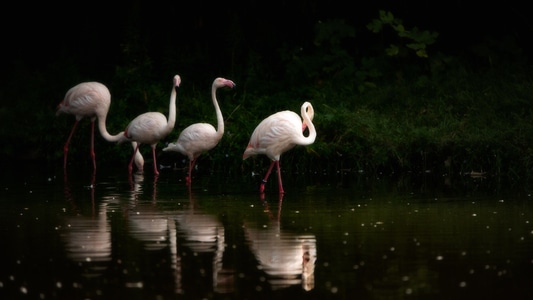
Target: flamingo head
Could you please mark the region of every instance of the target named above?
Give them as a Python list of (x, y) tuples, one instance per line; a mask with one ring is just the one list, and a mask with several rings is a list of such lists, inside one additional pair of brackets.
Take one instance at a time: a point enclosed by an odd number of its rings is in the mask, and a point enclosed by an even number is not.
[(179, 75), (175, 75), (173, 79), (174, 85), (175, 87), (179, 87), (181, 83), (181, 77)]
[(233, 88), (237, 85), (231, 80), (219, 77), (214, 80), (213, 85), (214, 88), (220, 88), (226, 86), (232, 88)]

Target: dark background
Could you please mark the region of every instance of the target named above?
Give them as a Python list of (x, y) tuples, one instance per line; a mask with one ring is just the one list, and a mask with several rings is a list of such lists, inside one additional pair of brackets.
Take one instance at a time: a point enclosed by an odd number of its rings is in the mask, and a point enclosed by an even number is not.
[(74, 2), (67, 4), (56, 4), (44, 1), (32, 3), (18, 2), (3, 8), (1, 23), (4, 54), (4, 72), (8, 73), (22, 63), (34, 69), (44, 68), (55, 61), (68, 57), (80, 67), (85, 76), (95, 78), (111, 73), (117, 64), (127, 63), (125, 53), (133, 41), (137, 41), (152, 59), (155, 70), (176, 69), (182, 66), (169, 66), (159, 59), (174, 54), (177, 60), (200, 60), (193, 69), (181, 71), (201, 71), (212, 77), (211, 73), (231, 73), (229, 60), (238, 61), (252, 50), (260, 54), (263, 60), (271, 60), (273, 69), (277, 66), (279, 54), (275, 51), (285, 44), (294, 47), (305, 47), (312, 43), (314, 25), (321, 20), (334, 19), (344, 19), (357, 28), (357, 49), (364, 52), (367, 39), (370, 35), (363, 27), (378, 16), (378, 9), (390, 11), (407, 25), (438, 32), (440, 36), (435, 47), (450, 54), (460, 54), (468, 51), (469, 47), (489, 38), (497, 40), (511, 36), (529, 51), (533, 27), (530, 11), (524, 3), (504, 2), (444, 1), (367, 1), (363, 2), (333, 1), (245, 1), (241, 3), (227, 1), (219, 2), (198, 1), (180, 2), (137, 1), (119, 2), (106, 1)]
[[(182, 78), (176, 129), (167, 140), (175, 139), (179, 129), (199, 120), (213, 121), (212, 107), (204, 104), (212, 79), (221, 76), (235, 80), (238, 88), (224, 93), (223, 111), (232, 115), (228, 128), (238, 128), (215, 155), (225, 157), (223, 151), (232, 151), (239, 162), (242, 149), (255, 125), (265, 116), (280, 109), (297, 110), (303, 99), (312, 99), (320, 109), (321, 133), (314, 146), (325, 162), (342, 152), (350, 153), (356, 161), (387, 161), (384, 157), (395, 159), (398, 153), (406, 157), (426, 151), (435, 153), (439, 162), (462, 149), (478, 149), (484, 157), (493, 157), (487, 149), (487, 139), (491, 138), (492, 145), (510, 145), (516, 148), (509, 156), (527, 157), (530, 152), (528, 131), (531, 96), (532, 14), (527, 3), (514, 1), (482, 3), (471, 1), (273, 1), (165, 2), (137, 0), (116, 2), (102, 1), (58, 3), (44, 2), (18, 2), (7, 5), (1, 10), (2, 66), (0, 70), (0, 136), (4, 148), (0, 155), (5, 159), (43, 159), (61, 166), (62, 146), (73, 123), (73, 116), (55, 117), (55, 109), (69, 88), (82, 81), (95, 80), (107, 84), (112, 93), (113, 102), (107, 124), (112, 134), (122, 130), (134, 116), (147, 111), (168, 111), (168, 88), (173, 74), (180, 74)], [(407, 42), (389, 28), (377, 34), (365, 27), (379, 16), (379, 10), (389, 11), (408, 28), (439, 33), (435, 43), (428, 44), (428, 58), (417, 57), (413, 51), (402, 57), (388, 57), (385, 50), (393, 42), (405, 48)], [(388, 153), (394, 128), (384, 127), (372, 132), (372, 122), (397, 116), (420, 122), (404, 131), (416, 136), (397, 140), (398, 146)], [(130, 155), (129, 147), (96, 145), (100, 159), (115, 158), (121, 165)], [(87, 162), (87, 130), (81, 127), (72, 144), (72, 155), (82, 156), (78, 161)], [(431, 130), (447, 118), (453, 120), (448, 131), (438, 136)], [(356, 122), (356, 109), (365, 106), (376, 115), (364, 112), (368, 119)], [(341, 44), (335, 44), (337, 36), (322, 38), (322, 45), (316, 45), (319, 34), (341, 34)], [(373, 94), (363, 99), (361, 89), (367, 83), (373, 84)], [(501, 137), (510, 137), (509, 133), (521, 132), (514, 143), (501, 143)], [(521, 70), (520, 80), (504, 82), (514, 76), (516, 65)], [(490, 82), (479, 76), (489, 69), (493, 72)], [(317, 23), (338, 26), (320, 32)], [(501, 119), (505, 125), (486, 126), (489, 121)], [(448, 141), (438, 141), (449, 132), (453, 137)], [(340, 25), (330, 20), (343, 20), (349, 29)], [(366, 57), (373, 59), (373, 65), (364, 65)], [(477, 81), (459, 87), (474, 76)], [(477, 133), (478, 143), (469, 134)], [(435, 143), (440, 151), (430, 149)], [(467, 157), (479, 157), (467, 152)]]

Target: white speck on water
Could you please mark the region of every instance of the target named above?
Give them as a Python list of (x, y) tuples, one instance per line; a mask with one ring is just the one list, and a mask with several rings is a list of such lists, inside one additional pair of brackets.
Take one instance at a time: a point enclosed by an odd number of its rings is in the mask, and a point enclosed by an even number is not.
[(436, 258), (436, 260), (440, 261), (443, 260), (443, 256), (442, 255), (438, 255)]
[(331, 293), (333, 293), (334, 294), (338, 292), (338, 287), (331, 287)]
[(468, 284), (464, 281), (463, 281), (459, 283), (459, 287), (466, 287), (467, 285)]
[(475, 217), (478, 215), (475, 213), (473, 213), (472, 216)]
[(141, 281), (137, 282), (128, 282), (124, 285), (128, 288), (143, 288), (143, 282), (139, 282)]
[(409, 276), (403, 276), (402, 279), (402, 281), (409, 281)]
[(411, 288), (407, 288), (405, 291), (405, 294), (409, 295), (413, 293), (411, 292), (413, 292)]
[(26, 287), (22, 286), (20, 289), (21, 293), (26, 294), (28, 293), (28, 291)]
[(58, 281), (57, 283), (56, 281), (56, 287), (58, 288), (62, 288), (62, 283)]

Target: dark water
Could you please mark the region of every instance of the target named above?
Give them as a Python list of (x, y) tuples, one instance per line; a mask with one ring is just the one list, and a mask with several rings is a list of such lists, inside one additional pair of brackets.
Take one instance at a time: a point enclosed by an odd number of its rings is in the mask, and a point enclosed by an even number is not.
[(52, 171), (35, 167), (3, 174), (1, 183), (0, 238), (2, 242), (2, 261), (0, 275), (0, 298), (7, 299), (176, 299), (501, 299), (533, 299), (533, 204), (528, 193), (499, 193), (492, 183), (487, 185), (479, 179), (463, 178), (453, 184), (440, 180), (384, 179), (354, 175), (329, 181), (324, 177), (306, 181), (286, 179), (284, 198), (279, 198), (274, 179), (262, 198), (253, 179), (206, 176), (196, 177), (191, 190), (183, 182), (183, 172), (167, 169), (155, 180), (149, 167), (144, 176), (128, 177), (126, 170), (99, 170), (94, 179), (87, 168), (71, 168), (66, 179), (61, 169)]

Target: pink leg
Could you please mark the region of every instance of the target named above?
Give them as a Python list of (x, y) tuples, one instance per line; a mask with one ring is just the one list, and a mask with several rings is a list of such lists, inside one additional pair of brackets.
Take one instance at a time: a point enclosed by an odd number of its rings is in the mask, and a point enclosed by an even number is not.
[(93, 165), (93, 169), (95, 172), (96, 168), (95, 154), (94, 147), (94, 128), (95, 124), (94, 120), (92, 121), (91, 122), (91, 144), (90, 155), (92, 159)]
[(189, 161), (189, 166), (188, 173), (186, 177), (186, 182), (187, 184), (191, 184), (192, 182), (192, 171), (195, 164), (197, 158), (193, 158), (195, 159)]
[(260, 193), (263, 193), (265, 188), (265, 185), (274, 165), (276, 162), (277, 161), (272, 161), (267, 172), (260, 185)]
[(130, 175), (132, 174), (133, 166), (133, 162), (136, 155), (137, 151), (139, 151), (140, 142), (135, 148), (133, 152), (133, 153), (132, 157), (128, 166), (128, 171)]
[(79, 122), (80, 121), (76, 119), (76, 120), (72, 128), (68, 138), (64, 146), (64, 169), (66, 169), (68, 153), (69, 149), (69, 145), (72, 137), (76, 129)]
[(153, 161), (154, 167), (154, 175), (159, 175), (158, 168), (157, 170), (156, 154), (156, 145), (153, 145), (152, 148)]
[(279, 160), (277, 161), (276, 162), (278, 174), (278, 180), (279, 192), (280, 194), (284, 194), (284, 190), (282, 184), (281, 173)]

